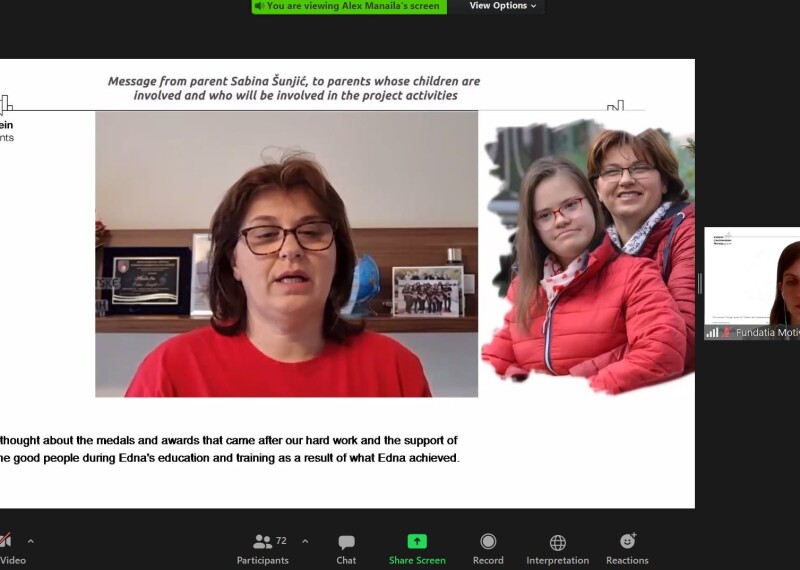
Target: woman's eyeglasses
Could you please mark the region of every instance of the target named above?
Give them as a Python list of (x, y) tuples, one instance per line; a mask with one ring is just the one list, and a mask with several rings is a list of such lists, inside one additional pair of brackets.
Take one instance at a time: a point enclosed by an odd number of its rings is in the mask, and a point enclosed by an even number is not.
[(555, 226), (556, 214), (561, 214), (561, 216), (567, 219), (574, 219), (581, 213), (582, 207), (582, 202), (586, 197), (580, 197), (567, 200), (557, 209), (553, 210), (543, 210), (536, 213), (534, 217), (535, 226), (540, 230), (548, 230)]
[(619, 181), (622, 177), (624, 171), (627, 170), (630, 176), (635, 179), (646, 177), (656, 169), (647, 163), (640, 163), (624, 168), (614, 166), (603, 169), (595, 179), (600, 178), (604, 181), (609, 182)]
[(320, 221), (315, 221), (302, 224), (294, 228), (284, 228), (279, 226), (265, 225), (255, 226), (243, 229), (240, 233), (245, 239), (248, 247), (254, 255), (267, 255), (281, 251), (288, 234), (293, 235), (302, 249), (312, 251), (320, 251), (328, 249), (334, 241), (334, 227), (330, 222)]

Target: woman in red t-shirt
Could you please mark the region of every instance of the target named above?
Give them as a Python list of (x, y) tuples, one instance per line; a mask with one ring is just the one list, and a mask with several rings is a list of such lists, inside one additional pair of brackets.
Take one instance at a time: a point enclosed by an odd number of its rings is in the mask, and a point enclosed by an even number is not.
[(356, 261), (356, 254), (343, 201), (326, 177), (320, 165), (299, 153), (248, 171), (228, 190), (211, 221), (211, 263), (208, 292), (212, 313), (211, 326), (175, 336), (155, 348), (140, 365), (125, 396), (226, 396), (237, 397), (280, 396), (432, 396), (419, 358), (391, 337), (364, 331), (364, 325), (340, 319), (340, 310), (349, 300)]

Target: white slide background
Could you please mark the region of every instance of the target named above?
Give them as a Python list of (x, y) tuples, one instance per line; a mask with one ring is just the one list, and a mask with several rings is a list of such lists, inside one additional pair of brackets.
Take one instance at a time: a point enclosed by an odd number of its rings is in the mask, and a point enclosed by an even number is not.
[[(325, 109), (329, 102), (132, 101), (133, 88), (108, 87), (108, 77), (198, 77), (295, 75), (352, 77), (440, 75), (481, 79), (480, 87), (459, 87), (456, 101), (362, 103), (337, 101), (334, 108), (366, 110), (451, 109), (480, 111), (481, 145), (491, 140), (491, 129), (516, 121), (568, 122), (570, 113), (534, 115), (538, 110), (575, 109), (577, 119), (595, 111), (601, 123), (632, 129), (658, 124), (677, 133), (694, 131), (694, 60), (362, 61), (219, 60), (205, 61), (7, 61), (0, 62), (0, 91), (15, 108), (1, 118), (13, 124), (14, 142), (0, 142), (0, 169), (6, 241), (5, 276), (0, 281), (0, 294), (6, 301), (6, 340), (0, 365), (0, 436), (159, 436), (222, 435), (228, 437), (356, 435), (361, 436), (458, 436), (458, 445), (427, 449), (435, 453), (458, 453), (459, 463), (290, 464), (22, 464), (0, 463), (0, 478), (4, 487), (0, 507), (254, 507), (595, 508), (693, 508), (695, 504), (695, 376), (616, 397), (593, 393), (582, 379), (537, 377), (517, 386), (498, 380), (488, 366), (479, 366), (479, 398), (414, 400), (342, 399), (131, 400), (95, 398), (95, 338), (90, 274), (94, 271), (90, 227), (95, 208), (94, 110), (155, 109), (229, 110), (234, 109)], [(506, 310), (490, 283), (497, 252), (505, 243), (495, 215), (484, 211), (499, 182), (485, 174), (489, 166), (482, 146), (476, 150), (476, 167), (481, 174), (478, 209), (480, 234), (480, 341), (486, 341)], [(92, 448), (74, 445), (35, 449), (28, 453), (229, 453), (342, 453), (341, 447), (274, 449), (268, 447), (150, 446)], [(642, 111), (611, 112), (602, 110), (619, 99)], [(0, 446), (0, 456), (25, 453), (18, 447)], [(394, 451), (383, 444), (365, 451)], [(635, 69), (636, 80), (623, 80)]]
[(769, 315), (774, 301), (777, 284), (777, 265), (781, 253), (786, 246), (800, 240), (800, 227), (706, 227), (704, 234), (704, 247), (705, 253), (704, 276), (705, 325), (720, 324), (763, 325), (769, 324)]

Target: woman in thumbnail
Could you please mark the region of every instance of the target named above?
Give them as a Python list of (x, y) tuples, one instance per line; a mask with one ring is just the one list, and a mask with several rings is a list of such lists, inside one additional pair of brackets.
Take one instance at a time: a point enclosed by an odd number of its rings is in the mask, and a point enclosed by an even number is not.
[(340, 309), (349, 301), (356, 255), (344, 204), (318, 164), (299, 153), (245, 172), (225, 194), (211, 221), (211, 264), (208, 293), (212, 313), (211, 326), (173, 337), (154, 349), (141, 363), (125, 396), (409, 396), (413, 397), (432, 396), (419, 358), (392, 338), (363, 330), (365, 326), (340, 319)]
[[(655, 129), (648, 129), (637, 135), (617, 130), (601, 131), (590, 146), (587, 168), (588, 175), (601, 202), (607, 224), (606, 231), (617, 248), (630, 255), (649, 258), (654, 260), (684, 319), (686, 330), (686, 359), (683, 372), (687, 374), (694, 371), (695, 335), (695, 206), (687, 202), (689, 195), (679, 175), (678, 159), (664, 137)], [(618, 358), (628, 350), (628, 346), (621, 346), (587, 363), (582, 374), (588, 374)]]
[(777, 284), (775, 298), (770, 315), (770, 327), (775, 328), (782, 326), (800, 326), (800, 241), (788, 245), (780, 255), (777, 268)]
[(592, 388), (614, 394), (674, 378), (683, 370), (686, 346), (684, 322), (653, 260), (621, 254), (603, 229), (601, 207), (588, 179), (573, 163), (562, 159), (546, 158), (535, 161), (524, 176), (521, 186), (516, 243), (518, 274), (510, 284), (508, 297), (513, 306), (505, 317), (504, 325), (482, 350), (482, 356), (502, 377), (525, 378), (531, 369), (559, 375), (583, 375), (576, 372), (584, 363), (625, 344), (630, 348), (613, 361), (588, 375)]

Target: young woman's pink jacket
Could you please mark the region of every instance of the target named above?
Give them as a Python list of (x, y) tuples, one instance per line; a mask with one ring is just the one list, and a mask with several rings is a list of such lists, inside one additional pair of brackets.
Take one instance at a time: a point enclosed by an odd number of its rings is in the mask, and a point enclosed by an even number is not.
[[(513, 307), (505, 316), (504, 325), (482, 349), (482, 359), (490, 362), (500, 376), (520, 375), (529, 370), (567, 376), (574, 367), (584, 373), (591, 369), (590, 381), (593, 388), (611, 393), (618, 393), (674, 378), (683, 372), (686, 353), (686, 324), (653, 259), (620, 254), (606, 235), (601, 244), (591, 252), (586, 271), (559, 294), (548, 310), (544, 291), (539, 288), (543, 310), (533, 316), (530, 330), (524, 334), (517, 325), (513, 306), (519, 278), (515, 278), (509, 287), (508, 298)], [(594, 358), (622, 346), (626, 347), (620, 359), (598, 369), (587, 364)]]

